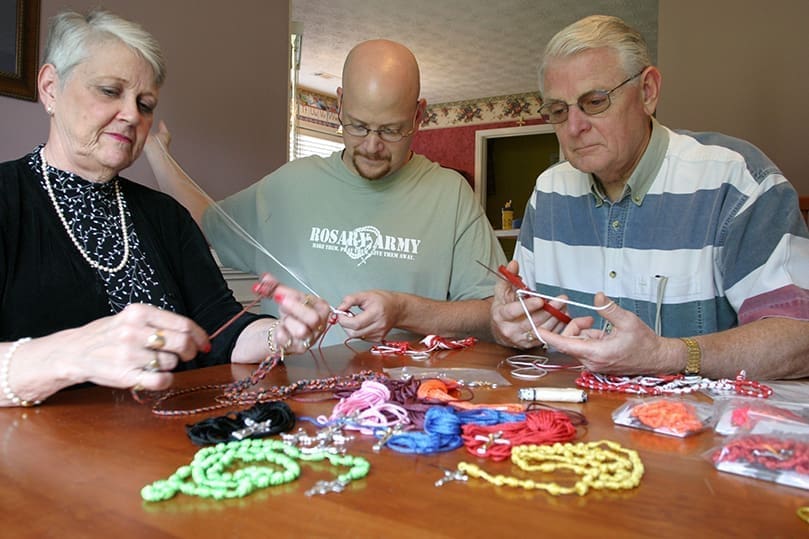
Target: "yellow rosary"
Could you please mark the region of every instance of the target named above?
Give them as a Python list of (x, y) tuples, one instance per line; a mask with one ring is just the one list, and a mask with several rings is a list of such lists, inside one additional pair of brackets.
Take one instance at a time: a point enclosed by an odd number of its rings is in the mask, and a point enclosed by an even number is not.
[(527, 445), (515, 446), (512, 450), (511, 461), (525, 471), (549, 473), (561, 470), (568, 470), (579, 476), (579, 480), (572, 486), (567, 487), (551, 482), (544, 482), (501, 475), (491, 475), (474, 464), (463, 462), (458, 463), (458, 470), (470, 477), (483, 479), (497, 486), (519, 487), (528, 490), (538, 489), (547, 491), (551, 495), (575, 494), (582, 495), (586, 494), (590, 488), (599, 490), (606, 489), (617, 490), (634, 488), (639, 484), (644, 472), (644, 466), (637, 452), (633, 450), (624, 448), (615, 442), (604, 440), (595, 442), (565, 443), (558, 443), (551, 445)]

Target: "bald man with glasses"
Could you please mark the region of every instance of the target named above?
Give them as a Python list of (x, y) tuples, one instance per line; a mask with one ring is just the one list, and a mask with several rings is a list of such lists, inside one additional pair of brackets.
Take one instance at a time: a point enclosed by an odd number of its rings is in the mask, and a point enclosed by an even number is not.
[[(518, 292), (507, 283), (498, 283), (492, 308), (492, 330), (498, 343), (526, 349), (543, 343), (579, 359), (588, 370), (605, 374), (646, 375), (681, 373), (716, 378), (733, 378), (743, 371), (754, 379), (796, 378), (809, 376), (809, 232), (799, 212), (797, 193), (774, 164), (752, 144), (716, 133), (675, 132), (659, 124), (654, 117), (661, 89), (661, 73), (651, 63), (644, 38), (619, 18), (592, 15), (560, 31), (547, 45), (539, 72), (543, 119), (554, 126), (565, 160), (539, 175), (526, 209), (514, 257), (508, 268), (520, 276), (530, 290)], [(541, 309), (544, 301), (566, 310), (574, 319), (566, 324)]]
[[(434, 334), (449, 337), (475, 336), (491, 340), (489, 317), (495, 279), (476, 260), (494, 268), (507, 261), (491, 226), (464, 177), (410, 151), (427, 103), (420, 96), (420, 73), (414, 54), (400, 43), (376, 39), (357, 45), (349, 54), (344, 65), (342, 87), (337, 89), (339, 117), (345, 149), (326, 158), (314, 156), (291, 161), (251, 186), (220, 202), (219, 207), (280, 261), (291, 269), (338, 311), (354, 313), (336, 317), (341, 328), (330, 329), (323, 344), (339, 344), (349, 337), (376, 341)], [(161, 188), (183, 203), (199, 223), (224, 265), (253, 273), (270, 272), (283, 282), (301, 288), (287, 271), (240, 237), (206, 198), (197, 191), (165, 150), (168, 134), (164, 129), (148, 141), (145, 150)], [(265, 302), (266, 313), (275, 314), (273, 302)]]

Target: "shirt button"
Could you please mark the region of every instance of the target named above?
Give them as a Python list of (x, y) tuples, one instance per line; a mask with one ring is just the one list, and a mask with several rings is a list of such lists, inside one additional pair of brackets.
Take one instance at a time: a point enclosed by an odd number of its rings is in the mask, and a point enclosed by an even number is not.
[(618, 230), (620, 227), (620, 221), (618, 220), (616, 220), (612, 222), (612, 226), (614, 230)]
[(616, 270), (615, 272), (614, 270), (609, 272), (609, 277), (611, 278), (615, 278), (617, 275)]

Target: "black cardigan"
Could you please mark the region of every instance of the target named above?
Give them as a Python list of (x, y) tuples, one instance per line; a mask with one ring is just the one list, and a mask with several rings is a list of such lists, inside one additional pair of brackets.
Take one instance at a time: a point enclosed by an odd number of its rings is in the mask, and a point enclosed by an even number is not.
[[(28, 165), (27, 157), (0, 164), (0, 341), (7, 342), (26, 336), (37, 337), (80, 326), (111, 314), (105, 288), (96, 271), (87, 264), (70, 240), (37, 176)], [(120, 177), (122, 190), (140, 241), (167, 293), (177, 307), (177, 312), (192, 319), (210, 334), (241, 309), (241, 305), (235, 300), (210, 253), (206, 240), (188, 212), (171, 197)], [(211, 353), (198, 355), (193, 361), (179, 364), (177, 371), (228, 362), (239, 333), (259, 316), (246, 313), (214, 340)]]

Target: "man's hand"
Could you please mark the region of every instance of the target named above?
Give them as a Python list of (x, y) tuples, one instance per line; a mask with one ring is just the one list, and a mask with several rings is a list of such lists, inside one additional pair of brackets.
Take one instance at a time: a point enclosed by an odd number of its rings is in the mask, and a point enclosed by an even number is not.
[(340, 315), (337, 322), (344, 328), (349, 337), (363, 339), (376, 342), (383, 340), (390, 330), (396, 326), (404, 309), (404, 296), (394, 292), (379, 290), (369, 290), (346, 296), (337, 309), (341, 311), (350, 311), (352, 307), (359, 307), (362, 312), (353, 316)]
[(575, 318), (560, 335), (540, 329), (540, 336), (551, 346), (560, 352), (576, 358), (590, 371), (607, 374), (628, 375), (672, 373), (680, 371), (682, 366), (677, 363), (677, 343), (675, 339), (666, 339), (658, 336), (634, 314), (613, 303), (602, 292), (595, 295), (595, 306), (609, 306), (599, 313), (610, 324), (605, 330), (592, 328), (592, 317)]
[[(504, 280), (498, 280), (491, 309), (491, 330), (496, 342), (503, 345), (523, 349), (533, 348), (541, 344), (538, 340), (512, 285)], [(536, 326), (541, 327), (550, 332), (562, 331), (565, 325), (543, 310), (544, 300), (536, 297), (525, 297), (524, 302), (527, 309)], [(512, 260), (506, 268), (511, 272), (518, 275), (519, 267), (517, 262)], [(556, 304), (550, 303), (559, 309), (564, 311), (564, 304), (560, 302)]]

